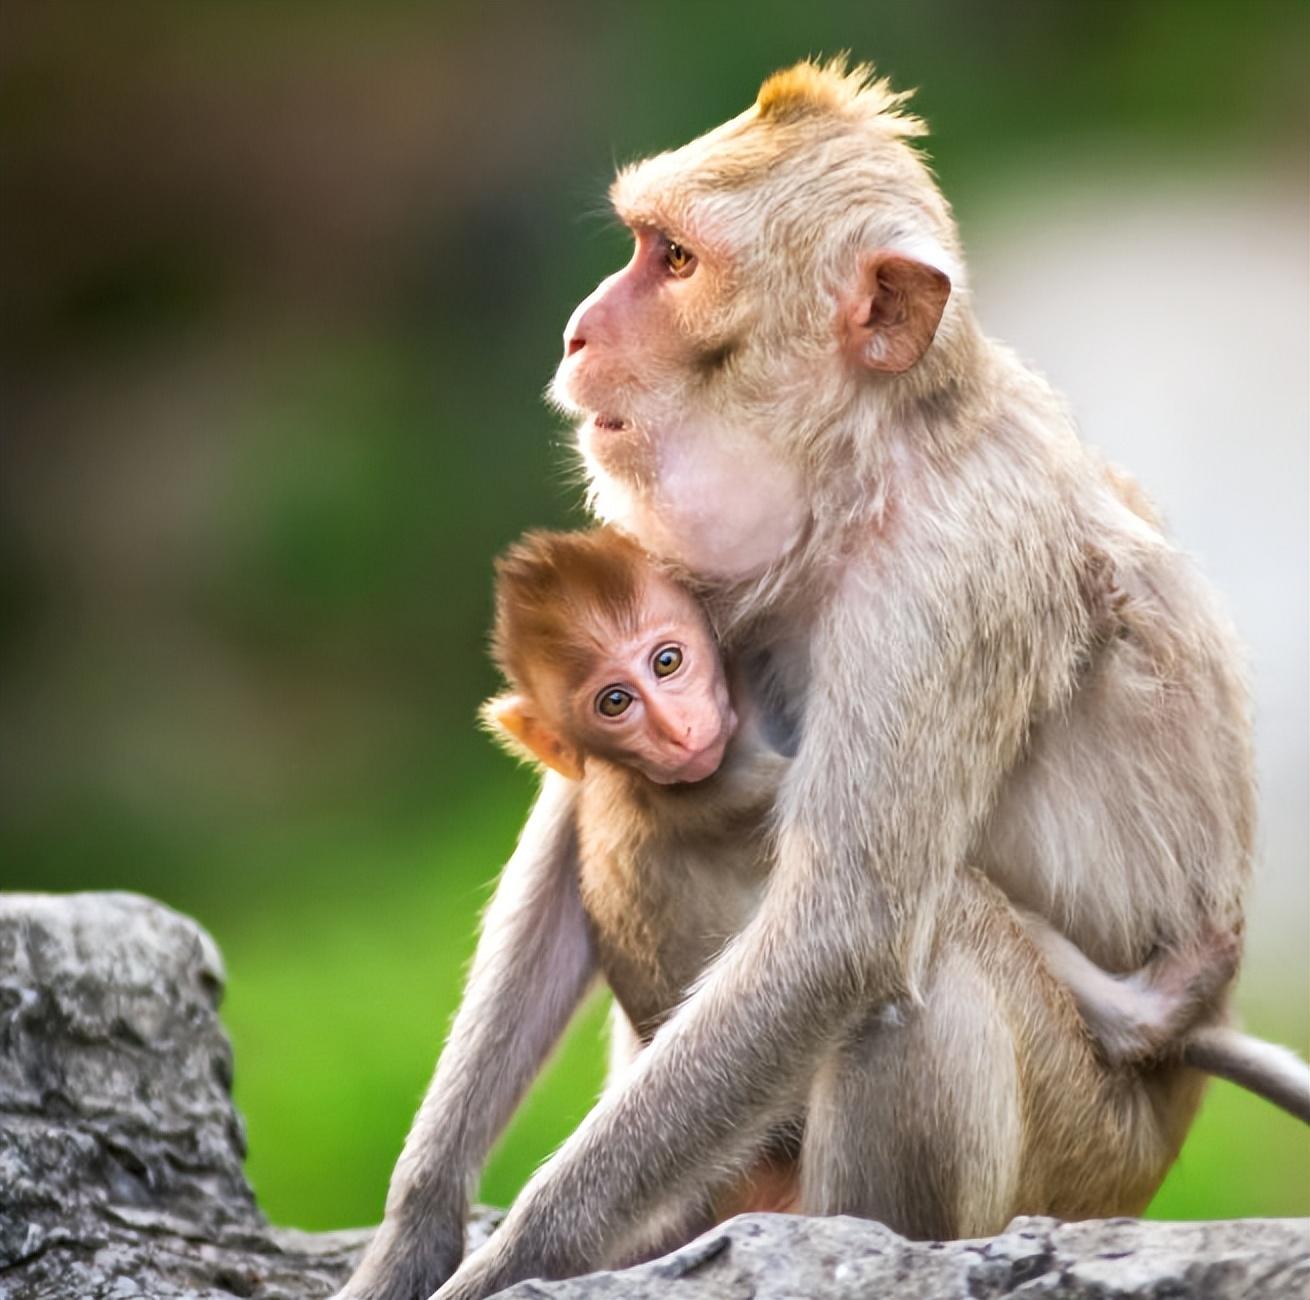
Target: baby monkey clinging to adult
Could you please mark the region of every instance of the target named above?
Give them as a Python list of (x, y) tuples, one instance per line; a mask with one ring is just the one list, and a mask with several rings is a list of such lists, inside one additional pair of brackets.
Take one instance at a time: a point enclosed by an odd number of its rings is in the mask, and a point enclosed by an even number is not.
[(499, 560), (493, 654), (513, 690), (488, 702), (483, 716), (510, 736), (512, 750), (577, 780), (583, 776), (587, 756), (631, 768), (658, 785), (701, 781), (718, 770), (737, 725), (722, 664), (708, 621), (695, 599), (644, 556), (635, 543), (613, 529), (600, 528), (585, 533), (531, 533)]
[[(510, 748), (581, 783), (577, 817), (579, 888), (602, 970), (616, 998), (616, 1075), (672, 1016), (723, 948), (749, 922), (768, 884), (773, 857), (770, 828), (778, 786), (790, 760), (770, 744), (743, 678), (725, 667), (705, 613), (696, 599), (621, 533), (602, 527), (588, 532), (528, 534), (498, 562), (493, 651), (511, 689), (486, 704), (483, 717), (506, 734)], [(1100, 968), (1045, 921), (1021, 914), (984, 878), (965, 871), (957, 916), (937, 941), (934, 969), (951, 973), (925, 995), (930, 1005), (963, 978), (977, 1004), (994, 1007), (993, 1032), (1010, 1035), (1034, 1132), (1015, 1135), (1020, 1155), (1004, 1213), (1036, 1209), (1070, 1215), (1134, 1201), (1131, 1172), (1104, 1171), (1120, 1193), (1089, 1189), (1085, 1154), (1092, 1117), (1115, 1114), (1105, 1103), (1122, 1072), (1174, 1053), (1298, 1108), (1304, 1069), (1226, 1028), (1193, 1028), (1235, 974), (1237, 939), (1215, 936), (1201, 949), (1164, 953), (1135, 974), (1115, 977)], [(881, 1023), (852, 1027), (846, 1047), (799, 1070), (791, 1109), (762, 1116), (755, 1132), (726, 1139), (749, 1147), (708, 1163), (704, 1183), (662, 1224), (665, 1235), (628, 1241), (628, 1258), (738, 1210), (786, 1208), (871, 1215), (907, 1231), (923, 1232), (935, 1200), (954, 1201), (961, 1189), (933, 1186), (937, 1171), (870, 1138), (897, 1088), (895, 1050), (880, 1046), (905, 1030)], [(938, 1124), (950, 1125), (959, 1098), (935, 1097), (932, 1080), (900, 1080)], [(850, 1154), (863, 1150), (877, 1152), (864, 1168)], [(953, 1012), (946, 1004), (933, 1013), (949, 1022)], [(959, 1228), (953, 1210), (941, 1226)]]

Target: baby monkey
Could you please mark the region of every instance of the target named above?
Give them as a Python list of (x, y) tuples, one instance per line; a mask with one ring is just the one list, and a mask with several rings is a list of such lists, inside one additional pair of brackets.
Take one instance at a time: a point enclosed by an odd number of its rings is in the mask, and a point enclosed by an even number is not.
[[(770, 880), (772, 807), (790, 758), (774, 742), (766, 705), (753, 698), (746, 675), (723, 662), (706, 613), (696, 598), (623, 534), (604, 527), (586, 532), (528, 534), (498, 562), (493, 654), (511, 689), (484, 705), (484, 720), (514, 752), (580, 782), (577, 819), (579, 887), (599, 965), (616, 998), (610, 1088), (700, 983), (722, 950), (750, 921)], [(862, 1214), (919, 1233), (936, 1218), (932, 1205), (959, 1202), (959, 1188), (929, 1186), (937, 1172), (894, 1134), (917, 1126), (895, 1108), (915, 1105), (949, 1126), (960, 1098), (929, 1080), (935, 1049), (959, 1052), (953, 1007), (962, 996), (995, 1010), (982, 1032), (1010, 1034), (1031, 1130), (1018, 1135), (1013, 1183), (996, 1213), (1126, 1213), (1140, 1200), (1132, 1158), (1088, 1162), (1104, 1131), (1104, 1151), (1127, 1147), (1120, 1125), (1126, 1077), (1167, 1055), (1235, 1080), (1308, 1119), (1304, 1067), (1288, 1053), (1206, 1021), (1236, 971), (1237, 936), (1213, 936), (1197, 951), (1163, 952), (1136, 973), (1115, 975), (1101, 969), (1046, 921), (1020, 913), (982, 876), (964, 871), (957, 906), (937, 942), (920, 1031), (875, 1013), (867, 1023), (835, 1029), (831, 1059), (789, 1064), (798, 1081), (790, 1111), (762, 1116), (754, 1134), (733, 1134), (739, 1149), (707, 1158), (702, 1185), (660, 1222), (662, 1235), (632, 1236), (620, 1260), (667, 1248), (730, 1213), (759, 1208)], [(960, 1218), (947, 1215), (940, 1226), (959, 1230)]]

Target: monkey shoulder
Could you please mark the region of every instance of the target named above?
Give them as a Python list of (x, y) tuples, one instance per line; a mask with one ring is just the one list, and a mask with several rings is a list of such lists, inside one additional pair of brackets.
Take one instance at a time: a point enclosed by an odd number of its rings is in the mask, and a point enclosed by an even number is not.
[(1196, 660), (1238, 655), (1235, 636), (1218, 597), (1190, 557), (1167, 536), (1157, 511), (1133, 479), (1115, 466), (1094, 465), (1094, 474), (1082, 498), (1078, 588), (1087, 619), (1090, 652), (1093, 657), (1113, 657), (1136, 664), (1153, 679), (1168, 680), (1188, 671)]
[[(942, 486), (929, 483), (923, 509), (909, 512), (931, 532), (945, 564), (966, 567), (986, 595), (1007, 580), (1031, 602), (1026, 614), (1060, 633), (1046, 642), (1058, 660), (1072, 659), (1073, 679), (1060, 671), (1048, 698), (1059, 701), (1091, 661), (1127, 643), (1150, 664), (1153, 675), (1167, 675), (1182, 645), (1202, 632), (1223, 642), (1225, 621), (1216, 597), (1190, 559), (1169, 537), (1157, 508), (1135, 479), (1082, 443), (1060, 397), (1035, 376), (1023, 371), (1015, 378), (1004, 411), (964, 455), (946, 492), (953, 508), (940, 509)], [(964, 552), (950, 544), (956, 536), (968, 538)]]

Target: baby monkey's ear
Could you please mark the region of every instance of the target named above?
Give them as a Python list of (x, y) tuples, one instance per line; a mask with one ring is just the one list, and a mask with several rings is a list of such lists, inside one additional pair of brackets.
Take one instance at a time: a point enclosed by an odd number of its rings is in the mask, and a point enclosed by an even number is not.
[(482, 723), (506, 750), (518, 758), (540, 763), (573, 780), (582, 778), (582, 756), (538, 716), (531, 702), (524, 696), (511, 692), (493, 698), (485, 702), (480, 711)]

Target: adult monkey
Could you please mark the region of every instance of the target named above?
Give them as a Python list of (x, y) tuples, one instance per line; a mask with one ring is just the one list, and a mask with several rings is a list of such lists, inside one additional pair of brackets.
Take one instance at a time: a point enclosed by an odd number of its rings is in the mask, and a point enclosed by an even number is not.
[[(596, 510), (701, 584), (727, 646), (747, 658), (780, 747), (796, 752), (777, 804), (777, 865), (754, 917), (550, 1163), (527, 1186), (494, 1239), (466, 1261), (440, 1294), (468, 1300), (527, 1276), (579, 1272), (619, 1250), (634, 1228), (707, 1178), (745, 1168), (794, 1098), (796, 1078), (826, 1051), (838, 1061), (809, 1092), (805, 1160), (881, 1172), (881, 1213), (909, 1231), (988, 1232), (1017, 1206), (1039, 1211), (1059, 1190), (1015, 1186), (1023, 1129), (1010, 1086), (1017, 1063), (991, 1052), (988, 1013), (963, 990), (945, 1011), (935, 996), (934, 944), (960, 870), (981, 870), (1108, 970), (1133, 970), (1158, 948), (1181, 948), (1239, 927), (1254, 821), (1248, 726), (1233, 634), (1189, 564), (1079, 443), (1059, 399), (973, 321), (951, 212), (910, 142), (923, 128), (867, 69), (803, 63), (766, 81), (752, 109), (698, 140), (619, 175), (613, 205), (637, 238), (632, 263), (600, 286), (570, 320), (555, 396), (584, 420), (578, 433)], [(549, 778), (492, 903), (462, 1009), (394, 1176), (384, 1223), (345, 1295), (389, 1300), (422, 1295), (458, 1264), (469, 1181), (587, 984), (595, 965), (576, 894), (570, 783)], [(1199, 1100), (1200, 1077), (1168, 1061), (1139, 1074), (1124, 1096), (1123, 1132), (1138, 1164), (1109, 1213), (1139, 1209), (1171, 1163)], [(909, 1080), (918, 1076), (955, 1104), (927, 1117)], [(862, 1211), (837, 1192), (825, 1204), (822, 1178), (807, 1208)], [(824, 1127), (854, 1110), (868, 1122)]]

